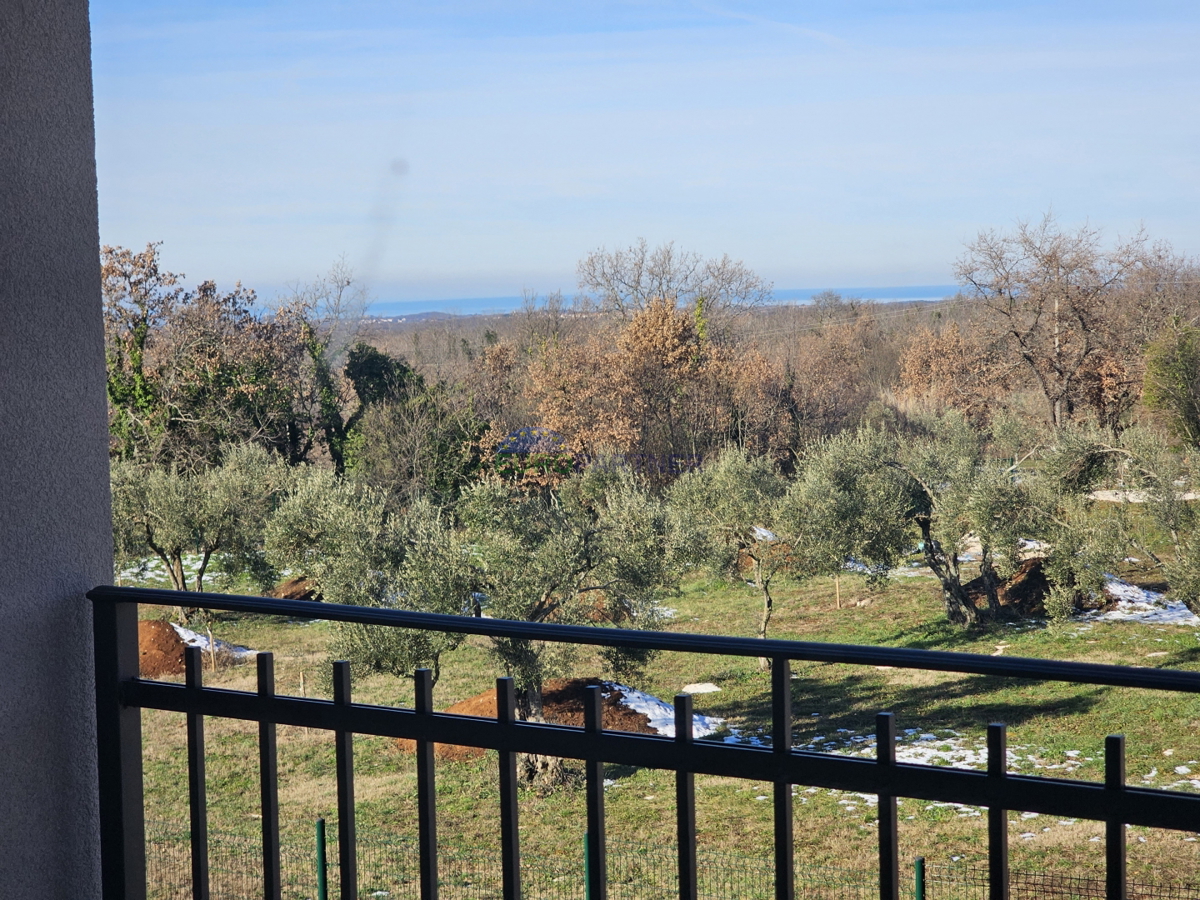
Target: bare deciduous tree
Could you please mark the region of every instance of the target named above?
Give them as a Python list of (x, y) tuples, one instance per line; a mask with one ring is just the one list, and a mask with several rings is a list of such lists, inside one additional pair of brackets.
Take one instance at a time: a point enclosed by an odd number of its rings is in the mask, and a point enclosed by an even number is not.
[(1081, 401), (1084, 382), (1095, 373), (1106, 348), (1113, 343), (1114, 318), (1111, 299), (1142, 263), (1146, 237), (1140, 233), (1108, 253), (1101, 248), (1099, 231), (1087, 226), (1065, 233), (1050, 214), (1035, 225), (1021, 222), (1013, 234), (981, 233), (956, 265), (956, 276), (971, 295), (980, 298), (992, 315), (986, 325), (995, 324), (1043, 393), (1051, 423), (1059, 428), (1072, 420)]
[(730, 319), (739, 312), (770, 301), (772, 285), (764, 281), (741, 262), (724, 255), (719, 259), (705, 259), (695, 253), (677, 250), (671, 241), (652, 250), (644, 238), (629, 248), (610, 252), (602, 248), (589, 254), (578, 265), (579, 287), (594, 296), (602, 308), (615, 311), (628, 320), (658, 297), (693, 312), (703, 337), (722, 338)]

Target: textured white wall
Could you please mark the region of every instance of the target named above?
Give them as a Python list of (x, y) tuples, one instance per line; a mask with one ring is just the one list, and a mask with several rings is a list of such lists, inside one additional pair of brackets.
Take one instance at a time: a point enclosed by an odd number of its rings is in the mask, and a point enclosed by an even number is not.
[(0, 898), (89, 898), (99, 896), (98, 843), (90, 610), (82, 592), (112, 577), (89, 23), (87, 0), (0, 0)]

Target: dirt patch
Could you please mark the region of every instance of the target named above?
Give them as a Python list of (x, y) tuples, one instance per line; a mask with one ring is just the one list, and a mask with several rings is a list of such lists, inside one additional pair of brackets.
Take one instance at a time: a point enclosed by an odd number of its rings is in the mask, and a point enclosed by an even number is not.
[[(623, 694), (618, 690), (611, 690), (611, 683), (594, 678), (552, 679), (543, 685), (543, 714), (548, 723), (582, 727), (584, 723), (584, 699), (587, 686), (598, 685), (606, 689), (602, 704), (602, 723), (606, 730), (653, 734), (658, 733), (650, 726), (648, 717), (623, 705)], [(497, 714), (497, 694), (494, 688), (451, 706), (444, 711), (453, 714), (495, 719)], [(482, 757), (485, 751), (479, 748), (440, 744), (435, 744), (435, 757), (439, 759), (461, 761)], [(415, 741), (397, 738), (396, 745), (402, 752), (415, 753)]]
[[(141, 677), (154, 678), (183, 675), (185, 671), (184, 655), (188, 644), (169, 621), (161, 620), (139, 620), (139, 673)], [(215, 667), (225, 667), (237, 664), (239, 655), (253, 654), (253, 652), (215, 640), (216, 649), (215, 654), (207, 650), (203, 651), (203, 667), (206, 672)]]
[(313, 584), (308, 578), (300, 577), (293, 577), (278, 584), (269, 592), (269, 596), (279, 599), (314, 601), (319, 602), (322, 598), (317, 593)]
[[(1046, 613), (1044, 603), (1050, 586), (1043, 569), (1043, 559), (1038, 556), (1023, 561), (1010, 578), (998, 585), (997, 594), (1000, 605), (1021, 617), (1044, 617)], [(987, 603), (986, 588), (981, 575), (965, 584), (964, 589), (979, 608), (986, 608)]]
[(138, 624), (139, 668), (141, 677), (156, 678), (168, 675), (182, 675), (184, 671), (184, 652), (186, 645), (170, 623), (162, 620), (140, 620)]

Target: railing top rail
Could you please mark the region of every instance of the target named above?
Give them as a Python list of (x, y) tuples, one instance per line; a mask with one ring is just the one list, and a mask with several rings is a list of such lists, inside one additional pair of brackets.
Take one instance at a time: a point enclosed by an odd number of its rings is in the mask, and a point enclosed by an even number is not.
[(690, 652), (915, 669), (1195, 693), (1200, 693), (1200, 672), (1171, 669), (1157, 669), (1017, 657), (997, 657), (958, 652), (754, 638), (526, 622), (342, 605), (309, 601), (130, 587), (98, 586), (86, 594), (94, 602), (184, 606), (227, 611), (422, 629), (497, 637), (680, 652)]

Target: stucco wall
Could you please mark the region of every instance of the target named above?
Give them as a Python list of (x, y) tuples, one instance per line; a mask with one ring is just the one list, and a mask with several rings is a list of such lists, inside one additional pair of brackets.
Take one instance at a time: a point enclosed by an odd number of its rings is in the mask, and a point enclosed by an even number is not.
[(82, 593), (92, 585), (112, 579), (89, 25), (86, 0), (3, 0), (0, 4), (0, 898), (91, 898), (99, 894), (90, 614)]

